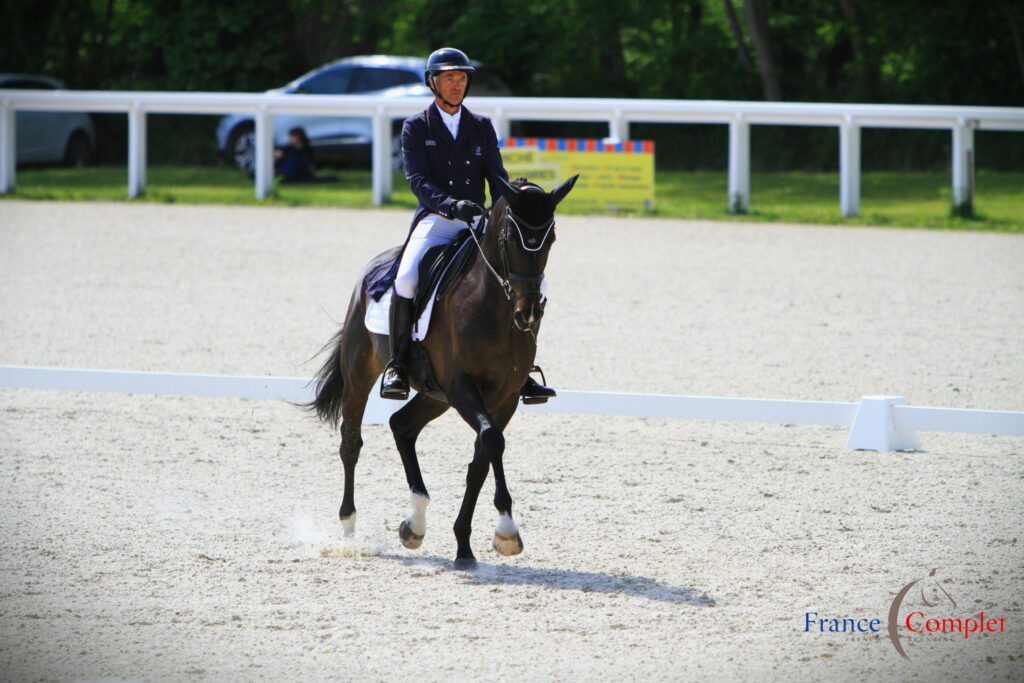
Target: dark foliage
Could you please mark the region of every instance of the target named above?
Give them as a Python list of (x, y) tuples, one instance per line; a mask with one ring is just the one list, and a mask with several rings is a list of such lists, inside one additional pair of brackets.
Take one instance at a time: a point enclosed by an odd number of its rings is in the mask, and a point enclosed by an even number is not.
[[(528, 3), (506, 0), (291, 0), (263, 5), (235, 0), (211, 3), (204, 0), (6, 0), (0, 18), (0, 71), (53, 74), (77, 89), (121, 89), (257, 91), (277, 86), (331, 59), (354, 54), (423, 54), (449, 43), (486, 62), (521, 95), (709, 99), (764, 99), (770, 95), (793, 101), (1024, 106), (1024, 11), (1015, 0), (962, 1), (872, 0), (538, 0)], [(831, 165), (836, 153), (828, 131), (756, 131), (755, 155), (762, 154), (766, 164), (811, 168)], [(674, 167), (715, 166), (723, 162), (724, 149), (700, 143), (703, 127), (648, 126), (658, 143), (659, 163)], [(899, 135), (868, 163), (899, 168), (911, 157), (924, 166), (948, 163), (943, 146), (928, 136)], [(1018, 135), (987, 150), (979, 135), (979, 165), (1014, 166), (1024, 154)], [(167, 153), (193, 161), (208, 157), (196, 132), (195, 154), (188, 144), (168, 146)], [(152, 157), (160, 161), (163, 153), (154, 135)], [(209, 140), (212, 123), (200, 132)], [(175, 134), (180, 126), (162, 124)]]

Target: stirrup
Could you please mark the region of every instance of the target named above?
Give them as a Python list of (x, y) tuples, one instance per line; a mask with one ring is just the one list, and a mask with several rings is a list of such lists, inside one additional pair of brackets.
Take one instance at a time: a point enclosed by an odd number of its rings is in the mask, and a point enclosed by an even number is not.
[[(541, 374), (541, 383), (538, 383), (528, 375), (527, 380), (524, 384), (521, 390), (521, 399), (524, 405), (535, 405), (547, 403), (548, 399), (557, 396), (555, 390), (546, 386), (546, 379), (542, 370), (539, 366), (534, 365), (529, 372), (531, 374), (535, 372)], [(539, 391), (537, 394), (529, 395), (526, 394), (526, 388), (532, 382)]]
[[(397, 400), (406, 400), (409, 396), (410, 388), (408, 380), (404, 379), (400, 370), (397, 364), (389, 363), (381, 377), (380, 394), (381, 398)], [(390, 373), (392, 380), (386, 384)]]

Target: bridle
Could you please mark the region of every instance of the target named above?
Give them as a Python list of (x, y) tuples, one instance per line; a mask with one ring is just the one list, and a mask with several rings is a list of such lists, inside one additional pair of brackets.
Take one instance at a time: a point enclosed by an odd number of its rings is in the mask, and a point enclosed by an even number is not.
[[(543, 249), (554, 229), (555, 221), (553, 216), (546, 224), (534, 226), (514, 214), (506, 202), (504, 217), (498, 239), (498, 246), (501, 263), (505, 273), (504, 277), (498, 273), (488, 260), (475, 230), (470, 225), (470, 233), (487, 268), (500, 285), (508, 301), (515, 302), (531, 294), (539, 294), (545, 276), (543, 272), (536, 275), (527, 275), (515, 272), (511, 268), (507, 244), (511, 237), (512, 230), (510, 226), (514, 226), (522, 249), (528, 252), (537, 252)], [(545, 231), (539, 239), (529, 239), (524, 236), (521, 224), (532, 232)], [(517, 295), (511, 282), (521, 282), (526, 284), (527, 288), (522, 294)], [(481, 218), (480, 225), (481, 232), (484, 231), (487, 220), (485, 211)]]

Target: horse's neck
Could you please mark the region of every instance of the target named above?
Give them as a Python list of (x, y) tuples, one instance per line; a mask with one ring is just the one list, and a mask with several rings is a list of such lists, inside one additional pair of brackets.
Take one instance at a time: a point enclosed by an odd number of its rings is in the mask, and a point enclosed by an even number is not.
[(476, 285), (487, 291), (491, 290), (502, 291), (500, 282), (491, 269), (503, 276), (504, 267), (499, 246), (500, 220), (488, 223), (486, 232), (481, 241), (481, 248), (472, 270), (480, 276), (474, 278)]
[(499, 268), (500, 254), (499, 243), (506, 212), (506, 204), (504, 198), (500, 198), (495, 204), (488, 217), (486, 229), (482, 243), (482, 249), (486, 257), (497, 270)]
[(497, 217), (492, 220), (488, 217), (486, 231), (480, 240), (480, 248), (470, 269), (461, 284), (469, 289), (466, 296), (478, 295), (479, 300), (485, 302), (482, 314), (491, 313), (497, 315), (507, 301), (500, 281), (491, 268), (504, 278), (504, 266), (499, 245), (501, 228), (504, 217), (504, 201), (502, 198), (491, 215)]

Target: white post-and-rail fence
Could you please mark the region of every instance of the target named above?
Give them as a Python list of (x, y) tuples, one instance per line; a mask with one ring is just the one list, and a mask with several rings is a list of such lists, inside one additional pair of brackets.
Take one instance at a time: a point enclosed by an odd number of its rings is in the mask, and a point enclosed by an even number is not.
[[(607, 122), (611, 139), (628, 140), (630, 123), (720, 124), (729, 126), (728, 203), (730, 212), (746, 213), (750, 205), (750, 129), (752, 125), (833, 126), (839, 130), (839, 203), (842, 216), (853, 217), (859, 213), (860, 193), (861, 129), (868, 128), (927, 129), (952, 131), (952, 192), (954, 207), (970, 206), (973, 198), (974, 131), (1024, 131), (1024, 108), (905, 105), (829, 104), (774, 102), (561, 98), (472, 97), (473, 110), (491, 116), (500, 139), (508, 137), (511, 121)], [(148, 114), (221, 114), (248, 113), (254, 116), (256, 145), (255, 196), (261, 199), (273, 193), (273, 115), (278, 114), (366, 116), (373, 120), (372, 203), (385, 203), (392, 193), (392, 122), (422, 110), (427, 103), (418, 98), (388, 98), (377, 96), (296, 95), (243, 93), (50, 91), (0, 90), (0, 195), (15, 188), (15, 111), (72, 111), (125, 113), (128, 117), (128, 195), (139, 197), (146, 187), (146, 118)]]
[[(920, 449), (917, 430), (1024, 436), (1024, 412), (990, 411), (909, 406), (903, 397), (867, 396), (858, 403), (847, 403), (564, 391), (546, 404), (523, 407), (528, 411), (642, 417), (737, 421), (842, 426), (850, 429), (845, 446), (848, 450), (891, 451)], [(0, 387), (120, 393), (286, 400), (295, 403), (306, 403), (313, 399), (313, 380), (301, 378), (257, 377), (0, 366)], [(389, 416), (404, 404), (380, 399), (373, 390), (364, 418), (366, 424), (386, 424)]]

